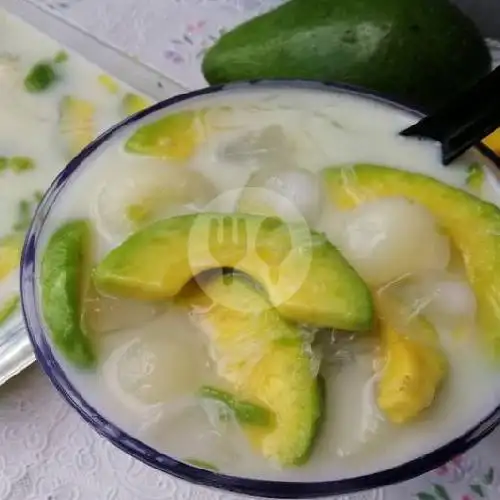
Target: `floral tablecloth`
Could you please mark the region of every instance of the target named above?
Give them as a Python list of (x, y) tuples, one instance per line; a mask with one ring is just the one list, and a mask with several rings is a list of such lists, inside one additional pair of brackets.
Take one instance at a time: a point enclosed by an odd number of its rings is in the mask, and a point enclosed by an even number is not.
[[(57, 394), (36, 365), (0, 388), (0, 500), (240, 500), (238, 495), (199, 488), (157, 472), (128, 457), (105, 441), (86, 425)], [(121, 50), (125, 51), (188, 87), (203, 86), (203, 79), (199, 71), (199, 60), (204, 50), (222, 30), (281, 2), (276, 0), (31, 0)], [(500, 430), (472, 451), (436, 471), (409, 482), (381, 490), (343, 497), (338, 500), (500, 500)]]

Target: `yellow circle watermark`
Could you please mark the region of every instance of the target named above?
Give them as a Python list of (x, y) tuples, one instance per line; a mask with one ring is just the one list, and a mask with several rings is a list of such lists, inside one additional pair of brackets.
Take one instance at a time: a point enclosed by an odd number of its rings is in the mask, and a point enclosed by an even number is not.
[(195, 219), (189, 233), (187, 248), (189, 265), (199, 287), (211, 300), (229, 309), (243, 311), (248, 310), (249, 304), (244, 303), (227, 290), (214, 296), (213, 290), (222, 288), (210, 286), (214, 280), (219, 280), (228, 287), (232, 286), (235, 274), (242, 274), (249, 280), (259, 286), (269, 299), (269, 307), (279, 307), (290, 300), (297, 293), (308, 276), (312, 258), (312, 236), (308, 224), (298, 209), (286, 198), (274, 191), (262, 188), (244, 188), (246, 197), (249, 193), (253, 199), (266, 201), (258, 209), (254, 206), (252, 213), (236, 211), (242, 190), (229, 191), (211, 201)]

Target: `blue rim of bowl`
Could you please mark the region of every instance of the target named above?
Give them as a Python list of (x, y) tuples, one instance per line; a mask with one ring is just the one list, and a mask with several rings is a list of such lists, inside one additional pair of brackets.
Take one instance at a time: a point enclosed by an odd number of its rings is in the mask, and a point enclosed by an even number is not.
[[(408, 480), (437, 468), (455, 456), (468, 450), (492, 432), (500, 423), (500, 402), (497, 408), (472, 428), (457, 438), (429, 453), (395, 467), (361, 476), (331, 481), (313, 482), (292, 482), (263, 480), (235, 477), (200, 469), (158, 452), (120, 429), (105, 418), (94, 408), (88, 404), (68, 379), (55, 357), (44, 333), (43, 322), (39, 309), (36, 271), (37, 243), (44, 223), (55, 200), (84, 160), (126, 127), (139, 121), (154, 112), (164, 110), (171, 106), (193, 98), (225, 91), (243, 90), (257, 86), (264, 89), (276, 89), (285, 88), (327, 91), (351, 95), (376, 101), (413, 114), (418, 118), (423, 115), (424, 110), (393, 99), (389, 96), (350, 85), (302, 80), (256, 80), (208, 87), (172, 97), (156, 104), (122, 121), (99, 136), (71, 161), (50, 186), (37, 210), (27, 235), (22, 255), (20, 281), (23, 313), (37, 359), (54, 386), (89, 425), (114, 445), (129, 455), (156, 469), (192, 483), (207, 487), (249, 495), (271, 498), (316, 498), (325, 496), (347, 494), (387, 486)], [(500, 167), (500, 160), (485, 146), (480, 150)]]

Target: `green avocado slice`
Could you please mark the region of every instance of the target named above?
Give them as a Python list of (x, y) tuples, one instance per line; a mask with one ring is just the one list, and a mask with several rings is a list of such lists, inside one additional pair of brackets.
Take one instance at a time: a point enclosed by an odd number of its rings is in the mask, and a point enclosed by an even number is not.
[(93, 278), (97, 289), (106, 294), (143, 300), (160, 300), (173, 297), (193, 278), (204, 271), (217, 268), (234, 268), (249, 275), (264, 288), (271, 302), (283, 316), (296, 322), (355, 331), (370, 330), (373, 320), (373, 303), (370, 291), (359, 276), (338, 251), (324, 236), (310, 231), (305, 225), (287, 224), (278, 219), (254, 215), (228, 215), (205, 213), (175, 217), (157, 222), (134, 234), (107, 255), (94, 270)]
[(204, 386), (199, 390), (199, 395), (201, 398), (214, 400), (224, 404), (234, 413), (235, 417), (241, 424), (259, 426), (270, 426), (273, 418), (271, 412), (265, 408), (252, 402), (238, 399), (228, 392), (212, 386)]
[(53, 342), (64, 358), (79, 368), (90, 368), (94, 366), (96, 361), (96, 354), (91, 340), (81, 328), (81, 311), (82, 295), (86, 282), (91, 235), (89, 223), (85, 220), (74, 220), (63, 225), (52, 235), (43, 253), (41, 269), (41, 299), (43, 315)]

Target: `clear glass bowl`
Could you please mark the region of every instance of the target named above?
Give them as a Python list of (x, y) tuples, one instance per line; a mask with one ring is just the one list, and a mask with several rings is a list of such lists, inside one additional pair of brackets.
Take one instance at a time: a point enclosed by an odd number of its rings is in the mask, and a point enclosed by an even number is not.
[[(164, 110), (177, 103), (205, 95), (256, 86), (270, 88), (302, 88), (343, 93), (375, 100), (405, 110), (419, 117), (423, 114), (409, 106), (396, 103), (385, 96), (344, 85), (299, 81), (260, 81), (211, 87), (184, 94), (161, 102), (131, 117), (112, 128), (98, 138), (73, 159), (51, 185), (37, 211), (26, 239), (21, 265), (21, 293), (23, 312), (31, 341), (37, 358), (41, 366), (59, 392), (94, 429), (126, 453), (157, 469), (191, 482), (210, 487), (251, 495), (276, 498), (310, 498), (351, 493), (380, 487), (407, 480), (434, 469), (473, 446), (493, 431), (500, 423), (500, 404), (491, 414), (487, 415), (472, 428), (452, 441), (428, 454), (418, 457), (397, 467), (363, 476), (332, 481), (316, 482), (286, 482), (250, 479), (225, 475), (196, 468), (157, 451), (129, 435), (103, 416), (89, 404), (73, 385), (54, 354), (45, 329), (39, 304), (39, 293), (37, 281), (40, 254), (38, 243), (43, 227), (56, 199), (64, 192), (65, 188), (89, 156), (96, 154), (115, 136), (152, 113)], [(481, 147), (483, 152), (500, 166), (500, 162), (491, 151)]]

